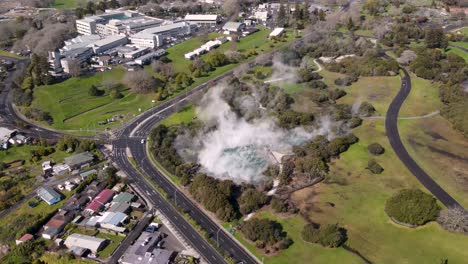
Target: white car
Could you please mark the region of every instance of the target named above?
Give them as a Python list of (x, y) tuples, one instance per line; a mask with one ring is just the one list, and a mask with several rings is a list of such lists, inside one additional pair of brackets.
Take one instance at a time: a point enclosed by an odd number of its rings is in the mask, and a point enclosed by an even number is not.
[(63, 189), (64, 191), (64, 186), (60, 184), (57, 186), (58, 189), (62, 191)]
[(141, 144), (145, 144), (145, 139), (142, 139), (141, 142)]

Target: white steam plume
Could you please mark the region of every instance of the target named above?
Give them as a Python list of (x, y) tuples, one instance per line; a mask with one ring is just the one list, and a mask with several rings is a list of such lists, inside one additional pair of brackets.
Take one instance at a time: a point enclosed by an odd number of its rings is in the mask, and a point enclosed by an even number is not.
[[(301, 127), (290, 130), (279, 128), (272, 119), (267, 117), (248, 120), (236, 115), (228, 104), (223, 100), (221, 95), (225, 87), (218, 86), (212, 88), (203, 98), (200, 105), (196, 110), (198, 118), (207, 127), (211, 127), (211, 130), (201, 132), (194, 137), (188, 133), (182, 134), (176, 139), (175, 146), (179, 154), (187, 161), (198, 162), (206, 173), (219, 179), (230, 179), (237, 183), (259, 183), (263, 178), (262, 173), (268, 165), (275, 163), (271, 155), (271, 151), (286, 153), (291, 151), (292, 146), (300, 144), (318, 135), (331, 135), (335, 125), (327, 117), (318, 121), (320, 128), (308, 131)], [(258, 108), (260, 104), (256, 103), (254, 107)], [(252, 101), (247, 104), (252, 107)]]

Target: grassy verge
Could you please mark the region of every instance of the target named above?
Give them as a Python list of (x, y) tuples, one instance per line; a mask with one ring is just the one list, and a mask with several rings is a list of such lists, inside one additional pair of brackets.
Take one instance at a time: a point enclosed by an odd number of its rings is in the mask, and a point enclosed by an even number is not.
[(464, 59), (466, 63), (467, 62), (468, 64), (468, 52), (466, 52), (458, 48), (454, 47), (449, 47), (447, 52), (450, 53), (452, 53), (458, 55)]
[(5, 56), (14, 58), (19, 59), (24, 59), (25, 57), (9, 52), (2, 50), (0, 50), (0, 56)]
[(91, 264), (95, 263), (94, 261), (90, 261), (83, 259), (70, 259), (62, 257), (57, 253), (53, 252), (45, 252), (41, 258), (39, 259), (45, 263), (52, 264)]
[(103, 258), (105, 258), (109, 257), (118, 246), (125, 238), (126, 237), (121, 236), (103, 233), (99, 233), (96, 237), (105, 239), (109, 240), (109, 242), (104, 249), (98, 252), (98, 255)]
[(77, 1), (75, 0), (55, 0), (52, 6), (55, 8), (60, 9), (73, 9), (77, 7)]

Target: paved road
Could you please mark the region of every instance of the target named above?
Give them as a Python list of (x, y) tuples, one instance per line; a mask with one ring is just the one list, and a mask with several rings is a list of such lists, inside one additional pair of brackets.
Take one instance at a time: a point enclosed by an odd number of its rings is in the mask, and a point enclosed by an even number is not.
[(154, 204), (158, 210), (165, 215), (185, 238), (185, 239), (191, 243), (193, 248), (197, 250), (208, 263), (227, 263), (224, 259), (195, 229), (185, 218), (180, 215), (176, 208), (159, 193), (155, 189), (133, 166), (128, 159), (126, 151), (127, 146), (134, 146), (141, 145), (140, 141), (136, 139), (127, 139), (114, 142), (114, 148), (113, 153), (115, 161), (116, 161), (121, 169), (126, 172), (127, 176), (131, 182), (138, 186), (139, 190), (145, 193), (152, 204)]
[(402, 79), (401, 89), (390, 105), (386, 115), (385, 123), (386, 133), (389, 140), (390, 144), (398, 157), (415, 177), (438, 199), (447, 207), (461, 207), (461, 205), (435, 182), (416, 162), (410, 155), (404, 146), (399, 134), (397, 121), (400, 109), (411, 90), (411, 79), (406, 69), (402, 68), (404, 75)]

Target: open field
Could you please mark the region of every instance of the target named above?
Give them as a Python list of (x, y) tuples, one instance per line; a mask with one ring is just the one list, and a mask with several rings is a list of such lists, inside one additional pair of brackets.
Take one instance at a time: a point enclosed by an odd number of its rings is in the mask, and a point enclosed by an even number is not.
[(173, 114), (167, 118), (163, 120), (160, 124), (162, 124), (168, 126), (176, 125), (178, 124), (191, 122), (190, 121), (194, 118), (195, 114), (195, 107), (192, 105), (188, 105), (176, 113)]
[(77, 1), (75, 0), (55, 0), (52, 6), (53, 7), (59, 9), (73, 9), (77, 7)]
[[(329, 175), (325, 182), (295, 193), (293, 197), (309, 219), (322, 224), (337, 222), (348, 230), (348, 245), (360, 253), (374, 263), (433, 263), (445, 258), (451, 263), (463, 263), (468, 255), (463, 245), (468, 243), (468, 237), (444, 231), (437, 223), (431, 223), (416, 229), (403, 228), (390, 222), (384, 211), (385, 201), (394, 193), (400, 189), (414, 187), (425, 190), (416, 179), (403, 165), (390, 147), (385, 133), (384, 120), (364, 120), (363, 125), (352, 131), (361, 140), (355, 144), (338, 159), (333, 161)], [(466, 169), (461, 161), (454, 163), (458, 156), (449, 160), (436, 157), (426, 150), (433, 144), (430, 136), (419, 137), (429, 128), (435, 129), (446, 138), (444, 150), (450, 147), (450, 153), (467, 153), (465, 145), (460, 144), (461, 136), (451, 128), (443, 118), (438, 116), (428, 119), (400, 121), (400, 130), (405, 143), (411, 138), (418, 138), (418, 143), (423, 144), (414, 151), (406, 144), (411, 154), (419, 152), (420, 158), (414, 157), (433, 178), (467, 207), (465, 191), (454, 183), (456, 178), (459, 185), (465, 180), (460, 178), (460, 172)], [(338, 102), (352, 103), (361, 97), (372, 103), (380, 114), (384, 115), (388, 105), (399, 89), (398, 77), (381, 77), (369, 82), (373, 88), (365, 84), (368, 78), (362, 78), (352, 86), (344, 89), (349, 93)], [(438, 108), (440, 104), (437, 98), (437, 88), (424, 80), (413, 77), (413, 89), (401, 112), (401, 116), (421, 115)], [(381, 144), (386, 150), (384, 154), (378, 157), (373, 157), (385, 170), (381, 175), (375, 175), (366, 170), (367, 162), (371, 157), (367, 150), (367, 145), (375, 142)], [(437, 171), (446, 171), (449, 176), (445, 179), (438, 176)], [(427, 123), (423, 129), (420, 122)], [(435, 168), (429, 167), (423, 163), (431, 164)]]

